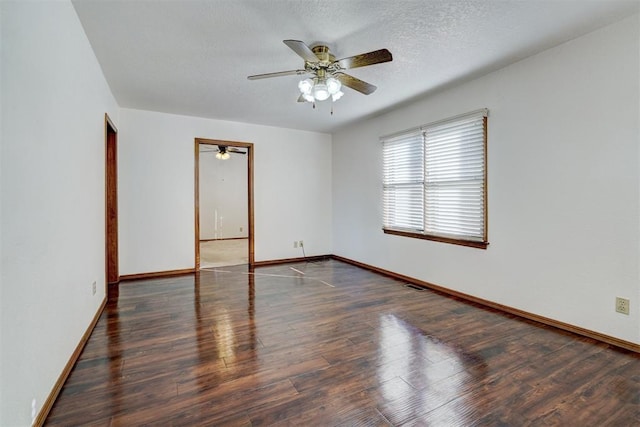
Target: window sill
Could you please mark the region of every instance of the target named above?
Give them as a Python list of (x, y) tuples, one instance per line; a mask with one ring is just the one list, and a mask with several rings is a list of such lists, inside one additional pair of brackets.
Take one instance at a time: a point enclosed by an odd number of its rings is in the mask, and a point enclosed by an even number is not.
[(458, 239), (432, 235), (423, 234), (415, 232), (403, 231), (393, 229), (383, 228), (383, 233), (388, 234), (419, 239), (435, 241), (445, 243), (458, 245), (482, 249), (486, 249), (490, 243), (487, 242), (475, 241)]

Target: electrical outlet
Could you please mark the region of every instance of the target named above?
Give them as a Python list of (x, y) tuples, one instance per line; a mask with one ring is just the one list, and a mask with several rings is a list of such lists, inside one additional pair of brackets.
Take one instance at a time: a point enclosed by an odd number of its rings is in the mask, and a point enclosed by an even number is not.
[(616, 312), (629, 315), (629, 299), (618, 297), (616, 297)]
[(92, 294), (95, 295), (96, 293), (97, 288), (96, 287), (96, 281), (93, 281), (92, 286)]
[(298, 247), (298, 241), (294, 241), (293, 243), (293, 247), (296, 248)]
[(299, 241), (299, 246), (302, 248), (304, 245), (302, 240)]

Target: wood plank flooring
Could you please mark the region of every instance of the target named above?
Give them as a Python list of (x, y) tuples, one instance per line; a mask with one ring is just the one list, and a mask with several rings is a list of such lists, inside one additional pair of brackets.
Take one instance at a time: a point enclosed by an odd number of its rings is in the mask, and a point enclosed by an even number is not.
[(640, 426), (640, 355), (430, 291), (407, 288), (403, 283), (338, 261), (327, 261), (263, 267), (250, 272), (243, 265), (187, 276), (121, 283), (117, 301), (109, 303), (46, 421), (46, 425), (133, 426), (137, 425), (188, 426), (198, 425), (395, 426), (517, 426), (528, 425), (587, 426)]

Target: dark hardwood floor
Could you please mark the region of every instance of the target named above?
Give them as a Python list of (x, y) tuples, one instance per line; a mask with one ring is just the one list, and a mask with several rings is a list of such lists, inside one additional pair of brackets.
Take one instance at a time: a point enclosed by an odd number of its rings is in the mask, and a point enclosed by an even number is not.
[(640, 355), (559, 330), (428, 291), (406, 288), (401, 282), (334, 260), (256, 268), (251, 275), (244, 266), (202, 272), (198, 275), (121, 283), (118, 300), (108, 304), (49, 416), (45, 425), (133, 426), (138, 425), (297, 425), (301, 426), (360, 425), (499, 426), (546, 425), (569, 426), (640, 426)]

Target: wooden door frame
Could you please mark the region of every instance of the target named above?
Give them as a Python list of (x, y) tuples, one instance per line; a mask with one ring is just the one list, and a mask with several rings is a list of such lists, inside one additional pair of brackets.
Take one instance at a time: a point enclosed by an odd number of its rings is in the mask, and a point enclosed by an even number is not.
[(197, 273), (200, 268), (200, 227), (199, 188), (199, 152), (200, 145), (222, 145), (244, 149), (247, 151), (247, 169), (248, 225), (248, 256), (249, 266), (253, 267), (255, 263), (254, 248), (254, 201), (253, 178), (253, 143), (210, 139), (202, 138), (195, 138), (194, 150), (195, 160), (195, 169), (194, 173), (195, 177), (195, 209), (195, 269)]
[[(115, 292), (117, 295), (117, 285), (120, 280), (119, 270), (118, 243), (118, 226), (117, 157), (117, 129), (111, 120), (107, 113), (105, 113), (104, 123), (105, 127), (105, 288), (105, 292), (108, 297)], [(116, 211), (113, 215), (109, 211)]]

